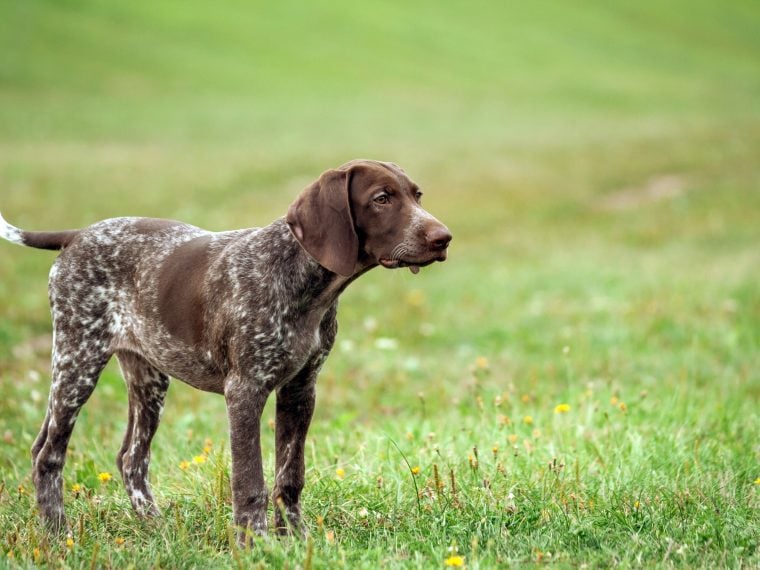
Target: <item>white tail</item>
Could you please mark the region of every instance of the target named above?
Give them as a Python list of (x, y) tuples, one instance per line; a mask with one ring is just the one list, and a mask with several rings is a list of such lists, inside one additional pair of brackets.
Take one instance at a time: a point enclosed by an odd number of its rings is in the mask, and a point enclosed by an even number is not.
[(1, 237), (15, 244), (24, 245), (24, 242), (22, 236), (22, 231), (14, 226), (8, 223), (2, 216), (0, 213), (0, 237)]

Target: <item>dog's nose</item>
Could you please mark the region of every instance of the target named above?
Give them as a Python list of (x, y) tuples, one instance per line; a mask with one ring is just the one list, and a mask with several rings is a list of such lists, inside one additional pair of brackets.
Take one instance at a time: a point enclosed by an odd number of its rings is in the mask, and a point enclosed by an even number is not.
[(426, 238), (430, 249), (434, 251), (441, 251), (446, 249), (452, 239), (452, 236), (448, 229), (444, 226), (438, 226), (427, 233)]

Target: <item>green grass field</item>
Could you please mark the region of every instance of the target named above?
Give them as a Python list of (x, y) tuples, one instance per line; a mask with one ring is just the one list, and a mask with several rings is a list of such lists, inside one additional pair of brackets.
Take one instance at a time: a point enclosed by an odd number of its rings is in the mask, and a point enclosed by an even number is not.
[[(360, 156), (396, 161), (424, 188), (426, 205), (455, 235), (448, 261), (417, 274), (377, 269), (353, 284), (341, 300), (339, 340), (320, 377), (316, 417), (310, 431), (303, 508), (309, 539), (257, 539), (248, 552), (231, 545), (228, 435), (223, 399), (174, 382), (153, 448), (151, 480), (164, 515), (148, 522), (133, 516), (113, 462), (126, 426), (126, 392), (115, 365), (110, 365), (76, 425), (64, 476), (71, 537), (47, 537), (36, 518), (28, 452), (42, 420), (49, 386), (50, 325), (45, 286), (53, 254), (0, 243), (0, 567), (133, 568), (437, 568), (460, 563), (471, 569), (552, 564), (561, 567), (759, 567), (760, 555), (760, 5), (753, 1), (707, 2), (333, 2), (322, 8), (301, 3), (61, 2), (0, 0), (0, 210), (9, 221), (26, 229), (65, 229), (124, 214), (176, 218), (215, 230), (268, 224), (323, 170)], [(273, 407), (265, 411), (264, 456), (269, 484), (273, 476)]]

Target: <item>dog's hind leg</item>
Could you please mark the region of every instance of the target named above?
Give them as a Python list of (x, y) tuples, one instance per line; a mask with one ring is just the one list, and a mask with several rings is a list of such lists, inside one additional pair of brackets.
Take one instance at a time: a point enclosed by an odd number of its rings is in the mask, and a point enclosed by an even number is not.
[(151, 441), (158, 427), (169, 382), (168, 376), (158, 370), (139, 355), (129, 352), (118, 352), (117, 356), (121, 370), (128, 388), (129, 406), (129, 414), (128, 425), (121, 449), (117, 457), (117, 465), (133, 507), (139, 515), (158, 515), (159, 511), (149, 485), (148, 474)]
[(62, 475), (68, 444), (79, 412), (92, 393), (103, 369), (111, 356), (108, 341), (91, 334), (92, 330), (84, 328), (74, 333), (72, 327), (63, 327), (63, 316), (57, 316), (55, 326), (55, 336), (53, 352), (52, 381), (46, 417), (40, 432), (32, 448), (33, 466), (33, 477), (41, 518), (54, 531), (60, 530), (66, 525), (63, 503), (63, 480)]

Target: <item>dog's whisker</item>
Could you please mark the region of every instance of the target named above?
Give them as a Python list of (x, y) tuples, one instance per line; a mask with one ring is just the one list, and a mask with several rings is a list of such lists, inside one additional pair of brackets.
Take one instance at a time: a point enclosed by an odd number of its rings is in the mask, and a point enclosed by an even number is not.
[(391, 260), (396, 261), (401, 260), (408, 252), (408, 248), (406, 244), (402, 242), (395, 247), (392, 251), (390, 256)]

